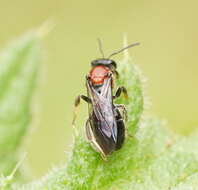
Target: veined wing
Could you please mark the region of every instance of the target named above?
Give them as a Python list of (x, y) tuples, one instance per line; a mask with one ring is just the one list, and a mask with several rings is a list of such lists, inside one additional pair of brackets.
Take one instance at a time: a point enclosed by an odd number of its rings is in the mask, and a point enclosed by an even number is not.
[(111, 77), (107, 77), (109, 78), (105, 79), (104, 83), (100, 89), (101, 90), (97, 90), (91, 85), (89, 80), (87, 80), (87, 84), (88, 92), (92, 101), (93, 111), (96, 118), (97, 126), (101, 133), (105, 136), (109, 138), (113, 138), (114, 142), (116, 142), (117, 136), (117, 126), (114, 114), (112, 100), (112, 90), (111, 85), (112, 79)]

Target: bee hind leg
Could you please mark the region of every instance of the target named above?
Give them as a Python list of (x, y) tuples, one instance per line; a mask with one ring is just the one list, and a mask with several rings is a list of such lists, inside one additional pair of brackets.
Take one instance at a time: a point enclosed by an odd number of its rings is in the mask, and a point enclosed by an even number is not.
[[(116, 104), (115, 107), (121, 112), (122, 116), (123, 118), (124, 116), (124, 120), (127, 121), (128, 120), (128, 116), (127, 111), (125, 105), (121, 104)], [(131, 138), (134, 138), (134, 136), (130, 134), (129, 133), (127, 127), (126, 129), (126, 135)]]
[(121, 112), (122, 116), (126, 122), (128, 120), (128, 116), (127, 111), (125, 105), (121, 104), (116, 104), (115, 107)]

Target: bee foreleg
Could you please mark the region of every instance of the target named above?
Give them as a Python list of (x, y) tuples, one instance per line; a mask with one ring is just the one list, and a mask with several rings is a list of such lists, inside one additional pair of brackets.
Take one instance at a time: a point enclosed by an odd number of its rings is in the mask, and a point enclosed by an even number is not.
[(76, 108), (80, 103), (80, 99), (83, 99), (85, 102), (90, 103), (91, 103), (91, 99), (88, 97), (84, 95), (80, 95), (76, 97), (74, 105), (75, 105)]
[(72, 126), (75, 127), (75, 123), (77, 116), (77, 107), (79, 106), (81, 98), (82, 99), (86, 102), (89, 103), (91, 103), (91, 99), (88, 97), (84, 95), (80, 95), (76, 97), (74, 104), (73, 118), (72, 122)]

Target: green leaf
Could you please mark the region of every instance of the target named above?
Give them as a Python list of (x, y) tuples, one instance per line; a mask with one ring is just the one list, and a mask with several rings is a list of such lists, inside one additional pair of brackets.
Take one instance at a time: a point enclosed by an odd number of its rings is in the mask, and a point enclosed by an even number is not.
[[(132, 137), (127, 137), (125, 144), (121, 150), (116, 152), (109, 157), (107, 162), (104, 161), (99, 154), (93, 150), (89, 143), (85, 140), (84, 136), (76, 136), (75, 141), (71, 157), (67, 164), (67, 167), (62, 168), (57, 170), (44, 178), (46, 179), (41, 181), (44, 183), (37, 184), (34, 188), (30, 185), (24, 186), (24, 189), (59, 189), (64, 188), (73, 190), (84, 189), (82, 190), (97, 189), (103, 189), (111, 186), (122, 178), (122, 179), (128, 179), (130, 173), (125, 171), (132, 171), (136, 164), (135, 165), (134, 155), (136, 155), (137, 145), (137, 139)], [(131, 63), (127, 57), (120, 64), (119, 62), (120, 69), (131, 69), (122, 77), (120, 77), (118, 86), (119, 85), (128, 87), (130, 99), (125, 103), (128, 105), (129, 117), (129, 121), (127, 125), (128, 129), (135, 132), (138, 127), (139, 122), (143, 108), (143, 95), (140, 76), (135, 65)], [(125, 101), (122, 96), (119, 101)], [(130, 102), (133, 98), (133, 103)]]
[(16, 165), (19, 159), (18, 150), (21, 143), (30, 123), (32, 115), (31, 108), (32, 100), (32, 96), (35, 88), (36, 80), (38, 72), (38, 66), (40, 55), (40, 49), (38, 41), (39, 38), (36, 32), (26, 34), (24, 37), (19, 38), (3, 50), (0, 54), (0, 121), (0, 174), (7, 175), (11, 173), (13, 169)]
[[(60, 190), (64, 189), (69, 190), (152, 190), (198, 190), (198, 133), (187, 137), (181, 137), (170, 132), (166, 127), (165, 122), (154, 117), (142, 116), (145, 98), (143, 92), (142, 78), (138, 68), (131, 60), (127, 53), (124, 58), (118, 65), (118, 70), (120, 73), (120, 77), (117, 81), (117, 86), (123, 86), (127, 87), (129, 99), (125, 99), (122, 97), (117, 100), (116, 103), (121, 103), (126, 105), (128, 113), (128, 122), (126, 123), (127, 135), (124, 145), (120, 150), (115, 152), (108, 157), (108, 161), (104, 161), (97, 152), (94, 151), (84, 137), (80, 135), (76, 136), (72, 151), (66, 164), (62, 167), (54, 169), (48, 174), (40, 180), (24, 185), (13, 184), (7, 189), (22, 190)], [(3, 182), (8, 178), (3, 178)]]

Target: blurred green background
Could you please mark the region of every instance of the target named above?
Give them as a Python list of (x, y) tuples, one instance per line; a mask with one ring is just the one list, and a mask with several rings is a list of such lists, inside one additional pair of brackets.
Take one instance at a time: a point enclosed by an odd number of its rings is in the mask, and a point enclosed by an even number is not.
[[(76, 95), (85, 93), (84, 78), (90, 67), (90, 61), (101, 56), (99, 55), (96, 38), (100, 37), (103, 41), (105, 53), (107, 54), (122, 47), (123, 34), (127, 33), (129, 42), (140, 42), (141, 46), (131, 49), (130, 52), (134, 60), (142, 70), (144, 75), (149, 79), (146, 86), (146, 93), (151, 97), (152, 105), (149, 112), (167, 120), (174, 131), (184, 134), (187, 134), (198, 126), (198, 62), (198, 23), (197, 25), (198, 13), (197, 9), (198, 3), (196, 0), (183, 1), (179, 0), (152, 0), (148, 1), (144, 0), (130, 0), (116, 1), (111, 0), (107, 1), (103, 0), (98, 1), (94, 0), (77, 1), (61, 0), (18, 0), (12, 1), (0, 0), (0, 48), (3, 48), (7, 42), (15, 38), (25, 32), (40, 25), (47, 20), (53, 20), (56, 24), (54, 28), (43, 41), (42, 66), (40, 80), (40, 84), (36, 94), (36, 109), (34, 109), (34, 116), (33, 129), (25, 140), (24, 150), (28, 151), (27, 161), (30, 166), (33, 178), (37, 178), (42, 175), (53, 166), (64, 160), (72, 143), (72, 130), (71, 125), (73, 106), (73, 101)], [(87, 113), (87, 107), (83, 102), (79, 110), (78, 124), (83, 126)], [(113, 58), (118, 61), (122, 55)]]

